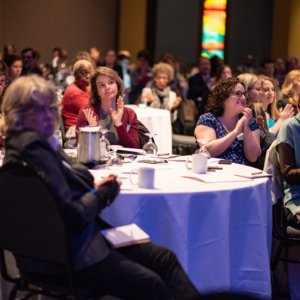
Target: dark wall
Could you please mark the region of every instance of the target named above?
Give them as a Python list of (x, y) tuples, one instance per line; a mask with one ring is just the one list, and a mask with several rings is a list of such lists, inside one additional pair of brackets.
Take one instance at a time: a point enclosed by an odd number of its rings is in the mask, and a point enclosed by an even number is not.
[(0, 47), (2, 48), (5, 43), (9, 41), (13, 42), (16, 46), (17, 50), (20, 51), (25, 47), (31, 46), (40, 52), (42, 61), (49, 61), (52, 47), (59, 46), (65, 48), (69, 51), (69, 55), (71, 62), (77, 51), (82, 50), (88, 50), (91, 46), (95, 46), (104, 51), (116, 47), (117, 17), (117, 0), (49, 0), (0, 0)]
[(156, 34), (155, 57), (156, 61), (164, 52), (172, 52), (182, 61), (188, 63), (194, 63), (198, 55), (199, 47), (200, 21), (200, 2), (197, 0), (157, 0), (157, 13)]
[(273, 8), (273, 0), (228, 0), (228, 15), (226, 53), (225, 59), (230, 65), (235, 66), (239, 64), (243, 61), (243, 57), (247, 54), (250, 53), (254, 55), (257, 68), (261, 60), (271, 55), (272, 30)]
[[(225, 58), (230, 65), (235, 66), (241, 63), (245, 54), (251, 53), (255, 56), (257, 67), (262, 59), (269, 56), (271, 52), (273, 0), (228, 0), (227, 34)], [(196, 62), (200, 52), (201, 21), (200, 17), (203, 4), (203, 0), (157, 0), (157, 7), (156, 37), (155, 54), (157, 60), (161, 54), (166, 51), (172, 51), (178, 58), (187, 63), (192, 63)]]

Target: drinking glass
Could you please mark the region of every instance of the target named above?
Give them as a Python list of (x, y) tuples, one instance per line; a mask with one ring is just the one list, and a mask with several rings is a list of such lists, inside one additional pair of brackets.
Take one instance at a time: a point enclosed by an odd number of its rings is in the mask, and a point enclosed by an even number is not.
[(110, 147), (111, 145), (109, 141), (106, 137), (105, 135), (108, 131), (109, 133), (109, 129), (101, 128), (100, 130), (101, 134), (100, 141), (100, 158), (103, 159), (104, 159), (110, 156), (109, 153)]
[(145, 145), (144, 143), (143, 149), (145, 152), (147, 156), (156, 157), (157, 151), (158, 151), (157, 147), (153, 141), (153, 137), (157, 134), (145, 133), (146, 137), (147, 135), (149, 139), (147, 143)]
[(110, 157), (107, 163), (108, 168), (116, 175), (120, 175), (122, 172), (123, 161), (116, 151), (121, 148), (123, 147), (119, 145), (110, 145), (110, 147), (109, 147), (111, 151), (109, 152), (110, 156)]
[(206, 147), (205, 148), (206, 143), (210, 140), (206, 139), (197, 139), (197, 142), (199, 146), (199, 149), (198, 149), (194, 152), (202, 155), (206, 155), (209, 159), (210, 158), (210, 154)]

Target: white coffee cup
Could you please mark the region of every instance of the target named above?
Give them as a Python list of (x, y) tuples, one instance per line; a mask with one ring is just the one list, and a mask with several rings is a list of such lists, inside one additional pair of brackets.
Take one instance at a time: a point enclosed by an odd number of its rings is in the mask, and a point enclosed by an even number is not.
[[(140, 167), (139, 169), (131, 171), (129, 178), (131, 183), (134, 185), (138, 185), (141, 188), (153, 189), (154, 187), (155, 169), (150, 167)], [(137, 177), (136, 175), (137, 173)]]
[(206, 155), (196, 154), (192, 154), (192, 156), (187, 157), (186, 162), (186, 168), (190, 170), (194, 173), (200, 174), (204, 174), (207, 173), (207, 162), (208, 158)]

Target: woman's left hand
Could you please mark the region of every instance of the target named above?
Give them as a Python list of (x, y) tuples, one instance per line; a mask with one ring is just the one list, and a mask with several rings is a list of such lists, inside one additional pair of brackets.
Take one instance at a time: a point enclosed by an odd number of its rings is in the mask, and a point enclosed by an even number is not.
[(121, 97), (120, 95), (117, 101), (116, 109), (112, 109), (111, 107), (110, 111), (113, 122), (116, 127), (118, 127), (122, 125), (121, 119), (122, 119), (124, 108), (124, 103), (122, 95)]

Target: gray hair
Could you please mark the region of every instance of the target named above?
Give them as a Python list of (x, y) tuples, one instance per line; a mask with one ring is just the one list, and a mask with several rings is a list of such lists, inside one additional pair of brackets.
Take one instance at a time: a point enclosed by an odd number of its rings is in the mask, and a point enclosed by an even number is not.
[[(2, 116), (0, 125), (1, 133), (6, 134), (7, 130), (20, 131), (23, 129), (23, 125), (22, 121), (24, 117), (41, 99), (45, 99), (50, 100), (50, 105), (57, 105), (57, 96), (55, 88), (52, 84), (41, 77), (36, 75), (31, 75), (27, 76), (23, 76), (15, 80), (8, 88), (4, 96), (1, 108)], [(58, 115), (58, 109), (56, 112), (56, 118)]]

